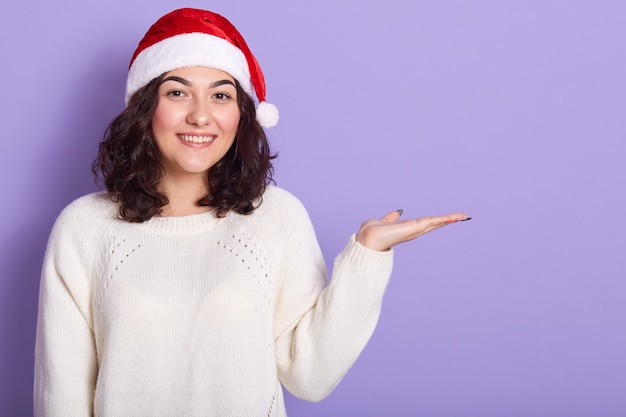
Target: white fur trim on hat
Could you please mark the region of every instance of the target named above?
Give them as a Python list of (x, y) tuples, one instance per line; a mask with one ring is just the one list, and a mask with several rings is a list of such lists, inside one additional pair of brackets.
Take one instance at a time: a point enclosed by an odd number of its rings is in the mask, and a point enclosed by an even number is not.
[(226, 72), (238, 81), (242, 87), (248, 94), (252, 95), (252, 89), (248, 65), (245, 57), (241, 50), (226, 40), (215, 36), (201, 33), (185, 33), (165, 39), (147, 48), (138, 54), (131, 66), (127, 80), (125, 100), (126, 105), (134, 93), (152, 80), (169, 71), (179, 68), (198, 66), (208, 67), (218, 69)]

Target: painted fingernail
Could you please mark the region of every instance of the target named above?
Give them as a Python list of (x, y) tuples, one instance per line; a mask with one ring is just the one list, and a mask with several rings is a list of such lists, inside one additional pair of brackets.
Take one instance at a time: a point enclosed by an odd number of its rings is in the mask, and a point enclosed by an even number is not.
[(397, 212), (400, 216), (403, 214), (403, 209), (399, 209), (395, 211)]
[(470, 217), (467, 218), (459, 220), (457, 221), (467, 221), (473, 219)]

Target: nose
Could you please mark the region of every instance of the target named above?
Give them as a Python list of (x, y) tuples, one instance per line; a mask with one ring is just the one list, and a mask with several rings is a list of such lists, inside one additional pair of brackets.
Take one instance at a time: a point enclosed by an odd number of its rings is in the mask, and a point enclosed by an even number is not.
[(202, 126), (210, 124), (212, 120), (210, 105), (205, 101), (199, 98), (195, 98), (190, 104), (190, 107), (187, 116), (187, 122), (193, 125)]

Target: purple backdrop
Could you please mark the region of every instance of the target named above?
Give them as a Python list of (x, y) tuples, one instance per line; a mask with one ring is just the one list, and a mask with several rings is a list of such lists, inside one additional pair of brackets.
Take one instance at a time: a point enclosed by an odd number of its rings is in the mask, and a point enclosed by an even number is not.
[(313, 405), (288, 396), (288, 409), (293, 416), (505, 416), (562, 417), (626, 415), (626, 193), (626, 2), (621, 0), (429, 1), (342, 2), (323, 0), (301, 4), (284, 0), (226, 2), (121, 0), (103, 2), (15, 0), (5, 5), (0, 18), (3, 96), (0, 104), (4, 133), (0, 145), (1, 216), (0, 315), (0, 416), (31, 416), (31, 388), (39, 273), (48, 233), (58, 212), (73, 199), (94, 189), (89, 167), (105, 125), (121, 110), (127, 63), (142, 33), (158, 16), (178, 6), (208, 7), (229, 17), (243, 33), (267, 74), (268, 99), (279, 106), (282, 121), (269, 133), (280, 158), (277, 165), (277, 183), (300, 197), (310, 210), (328, 264), (363, 220), (402, 207), (407, 217), (466, 210), (475, 220), (452, 226), (398, 248), (394, 272), (377, 331), (353, 369), (328, 399)]

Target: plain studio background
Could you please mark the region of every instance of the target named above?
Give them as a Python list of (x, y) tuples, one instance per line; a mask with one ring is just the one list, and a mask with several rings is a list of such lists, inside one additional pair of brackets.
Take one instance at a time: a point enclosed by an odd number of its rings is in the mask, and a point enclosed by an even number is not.
[(403, 207), (406, 217), (464, 211), (474, 218), (399, 247), (377, 332), (349, 374), (327, 400), (313, 405), (288, 396), (288, 410), (292, 416), (366, 416), (493, 417), (626, 416), (626, 191), (626, 2), (619, 0), (366, 1), (191, 1), (110, 0), (105, 2), (14, 0), (4, 5), (0, 19), (2, 62), (0, 67), (2, 135), (0, 146), (1, 215), (0, 314), (0, 416), (31, 416), (32, 372), (40, 267), (48, 235), (56, 215), (74, 198), (95, 190), (89, 168), (105, 126), (122, 108), (127, 65), (136, 44), (152, 21), (169, 10), (184, 6), (208, 8), (226, 15), (241, 31), (266, 72), (269, 101), (278, 105), (282, 120), (268, 135), (279, 154), (276, 182), (298, 196), (310, 210), (328, 265), (363, 220)]

